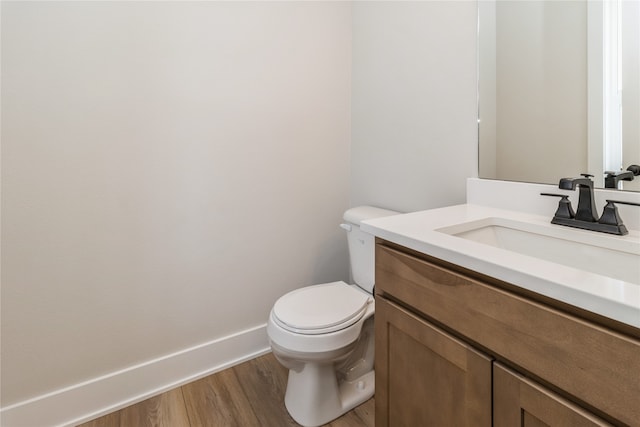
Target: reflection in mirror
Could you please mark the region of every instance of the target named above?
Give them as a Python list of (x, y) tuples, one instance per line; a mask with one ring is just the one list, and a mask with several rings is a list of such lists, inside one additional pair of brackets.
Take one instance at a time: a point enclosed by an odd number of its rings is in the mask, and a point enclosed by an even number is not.
[[(619, 172), (640, 163), (640, 2), (632, 0), (588, 1), (499, 1), (479, 1), (479, 177), (556, 184), (563, 177), (577, 176), (586, 172), (593, 174), (597, 187), (604, 187), (605, 171)], [(621, 181), (616, 184), (626, 190), (640, 191), (640, 175), (632, 181)]]

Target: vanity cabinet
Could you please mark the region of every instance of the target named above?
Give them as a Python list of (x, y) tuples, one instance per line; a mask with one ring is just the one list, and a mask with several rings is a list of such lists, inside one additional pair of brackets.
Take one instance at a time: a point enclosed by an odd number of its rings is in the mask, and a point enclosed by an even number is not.
[(539, 426), (640, 425), (640, 331), (573, 310), (569, 307), (527, 292), (516, 286), (493, 279), (383, 240), (377, 239), (376, 252), (376, 426)]

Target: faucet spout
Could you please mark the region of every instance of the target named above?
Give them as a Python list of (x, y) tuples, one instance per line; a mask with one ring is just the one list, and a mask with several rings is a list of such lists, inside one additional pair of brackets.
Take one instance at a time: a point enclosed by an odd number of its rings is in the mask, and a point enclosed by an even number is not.
[(578, 178), (562, 178), (559, 182), (559, 188), (567, 190), (575, 190), (577, 186), (579, 190), (579, 197), (578, 204), (575, 216), (576, 220), (588, 222), (598, 222), (597, 209), (595, 202), (593, 182), (590, 177), (594, 175), (582, 174), (582, 177)]
[(630, 170), (621, 172), (619, 170), (618, 172), (614, 171), (606, 171), (605, 182), (605, 188), (618, 188), (620, 181), (633, 181), (635, 174)]
[(577, 186), (585, 186), (593, 188), (593, 181), (590, 180), (589, 177), (581, 177), (577, 178), (561, 178), (559, 182), (559, 188), (567, 190), (575, 190)]

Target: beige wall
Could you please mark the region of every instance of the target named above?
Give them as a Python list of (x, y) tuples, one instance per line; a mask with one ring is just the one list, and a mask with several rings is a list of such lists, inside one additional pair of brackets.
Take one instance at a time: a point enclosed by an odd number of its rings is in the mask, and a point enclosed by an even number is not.
[[(623, 84), (622, 99), (622, 119), (623, 127), (622, 131), (623, 145), (623, 170), (632, 164), (640, 165), (640, 1), (622, 1), (622, 80)], [(636, 177), (634, 181), (622, 183), (625, 190), (640, 191), (640, 177)]]
[(350, 113), (351, 5), (332, 2), (2, 2), (2, 406), (11, 404), (266, 322), (270, 308), (277, 297), (298, 286), (348, 278), (346, 240), (338, 225), (348, 204)]
[(478, 3), (479, 32), (478, 43), (478, 133), (479, 155), (479, 174), (484, 178), (495, 179), (497, 175), (496, 168), (497, 157), (496, 118), (496, 65), (496, 1), (483, 1)]
[(586, 23), (586, 2), (563, 2), (498, 2), (496, 7), (497, 19), (496, 44), (497, 76), (497, 177), (532, 182), (554, 182), (564, 176), (577, 176), (587, 170), (587, 126)]
[[(482, 3), (486, 14), (495, 13), (495, 32), (485, 39), (487, 19), (481, 20), (481, 62), (480, 113), (481, 173), (482, 177), (522, 181), (554, 183), (561, 177), (578, 175), (587, 171), (587, 47), (586, 42), (587, 2), (563, 1), (499, 1)], [(496, 154), (495, 165), (491, 159), (492, 153)], [(494, 102), (489, 96), (495, 96), (495, 104), (486, 101)], [(495, 38), (495, 46), (490, 45)]]
[(477, 132), (476, 57), (477, 5), (475, 1), (390, 2), (355, 2), (353, 8), (353, 84), (351, 167), (351, 204), (374, 204), (402, 211), (413, 211), (465, 202), (465, 178), (477, 175)]

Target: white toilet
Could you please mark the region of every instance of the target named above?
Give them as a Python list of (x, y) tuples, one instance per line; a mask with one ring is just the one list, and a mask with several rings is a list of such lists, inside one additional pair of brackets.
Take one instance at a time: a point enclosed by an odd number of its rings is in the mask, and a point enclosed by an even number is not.
[(306, 427), (320, 426), (336, 418), (367, 400), (374, 394), (374, 340), (373, 317), (375, 309), (373, 297), (374, 277), (374, 236), (360, 231), (360, 222), (364, 220), (393, 215), (397, 212), (366, 206), (349, 209), (343, 216), (346, 223), (339, 225), (347, 231), (352, 275), (356, 285), (350, 285), (342, 281), (305, 287), (289, 292), (277, 300), (270, 314), (267, 330), (273, 354), (289, 371), (285, 400), (285, 406), (295, 421)]

